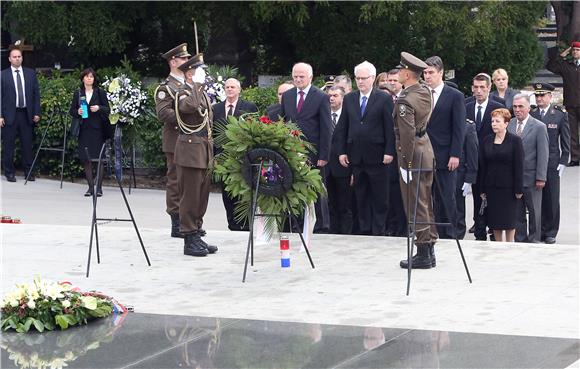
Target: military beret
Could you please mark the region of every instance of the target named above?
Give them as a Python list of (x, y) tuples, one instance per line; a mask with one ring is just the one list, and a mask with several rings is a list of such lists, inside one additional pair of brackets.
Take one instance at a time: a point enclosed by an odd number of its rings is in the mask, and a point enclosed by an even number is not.
[(547, 93), (550, 93), (555, 90), (554, 86), (548, 83), (543, 83), (539, 82), (533, 84), (534, 90), (534, 94), (539, 95), (543, 95)]
[(571, 43), (571, 47), (574, 48), (580, 48), (580, 41), (575, 41)]
[(183, 43), (173, 48), (162, 55), (163, 59), (169, 60), (180, 57), (189, 57), (191, 56), (188, 51), (187, 48), (187, 43)]
[(200, 67), (208, 67), (204, 64), (203, 57), (203, 53), (199, 53), (190, 58), (189, 60), (182, 64), (178, 67), (181, 71), (186, 72), (187, 70), (194, 69)]
[(410, 69), (417, 72), (421, 72), (428, 67), (425, 62), (409, 53), (405, 52), (401, 52), (400, 62), (397, 68), (400, 69)]

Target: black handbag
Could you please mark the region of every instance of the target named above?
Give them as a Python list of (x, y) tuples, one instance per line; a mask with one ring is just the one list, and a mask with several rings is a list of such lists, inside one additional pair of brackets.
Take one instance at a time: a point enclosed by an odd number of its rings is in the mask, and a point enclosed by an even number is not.
[(80, 132), (80, 128), (82, 119), (79, 117), (73, 117), (71, 121), (71, 124), (69, 132), (71, 136), (77, 137), (78, 139)]

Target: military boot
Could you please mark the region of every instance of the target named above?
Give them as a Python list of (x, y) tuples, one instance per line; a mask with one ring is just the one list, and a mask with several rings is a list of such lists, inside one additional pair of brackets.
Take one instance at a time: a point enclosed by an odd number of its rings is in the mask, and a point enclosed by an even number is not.
[(208, 255), (208, 251), (205, 247), (201, 239), (197, 233), (191, 233), (185, 235), (184, 244), (184, 254), (187, 255), (200, 257)]
[(213, 254), (217, 252), (218, 251), (218, 247), (216, 246), (207, 244), (204, 240), (201, 239), (205, 234), (200, 231), (197, 231), (197, 234), (200, 238), (201, 243), (202, 243), (207, 250), (209, 254)]
[[(412, 258), (412, 269), (430, 269), (432, 266), (432, 260), (430, 256), (429, 244), (425, 245), (417, 245), (417, 253)], [(406, 269), (408, 268), (408, 263), (407, 259), (405, 259), (400, 261), (400, 267)]]
[(171, 237), (178, 238), (185, 238), (184, 234), (180, 232), (179, 227), (180, 229), (180, 224), (179, 215), (175, 214), (170, 214), (172, 226), (171, 224)]
[(432, 267), (436, 267), (436, 259), (434, 249), (434, 242), (432, 242), (429, 246), (429, 251), (431, 259), (431, 265)]

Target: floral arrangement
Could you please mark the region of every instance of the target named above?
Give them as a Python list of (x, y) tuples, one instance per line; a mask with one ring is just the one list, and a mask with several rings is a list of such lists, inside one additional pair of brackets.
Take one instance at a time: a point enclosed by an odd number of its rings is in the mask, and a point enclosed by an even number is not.
[[(290, 167), (292, 180), (291, 186), (283, 196), (276, 196), (258, 192), (257, 204), (261, 212), (268, 214), (287, 214), (300, 215), (307, 206), (315, 202), (319, 194), (326, 194), (319, 170), (311, 167), (307, 162), (308, 152), (313, 150), (313, 146), (303, 139), (303, 134), (295, 124), (290, 122), (286, 123), (282, 120), (272, 121), (267, 117), (263, 116), (259, 118), (256, 114), (249, 114), (237, 118), (233, 116), (228, 117), (228, 121), (217, 122), (214, 128), (215, 136), (215, 144), (224, 150), (216, 156), (213, 174), (216, 179), (224, 183), (225, 190), (234, 198), (239, 199), (235, 212), (237, 221), (247, 222), (249, 218), (252, 195), (251, 188), (244, 176), (244, 167), (247, 163), (247, 154), (254, 149), (270, 149), (283, 157)], [(283, 181), (282, 170), (277, 164), (267, 160), (262, 161), (261, 183), (269, 184)], [(268, 221), (273, 218), (269, 218), (265, 226), (272, 231), (273, 224)], [(277, 228), (280, 229), (280, 221)]]
[(144, 112), (147, 99), (147, 93), (142, 89), (140, 81), (134, 82), (123, 73), (119, 76), (114, 78), (107, 77), (103, 85), (107, 92), (107, 96), (109, 100), (111, 111), (109, 117), (111, 124), (121, 123), (133, 125), (136, 119), (140, 117)]
[(74, 325), (87, 324), (88, 320), (108, 316), (113, 312), (114, 306), (112, 299), (95, 292), (82, 292), (77, 288), (73, 288), (69, 282), (56, 282), (36, 277), (31, 284), (17, 284), (16, 289), (10, 292), (4, 297), (1, 307), (2, 320), (1, 327), (4, 331), (12, 329), (20, 333), (28, 332), (32, 326), (39, 332), (47, 330), (51, 331), (58, 327), (62, 330)]
[(217, 74), (217, 77), (214, 77), (207, 73), (204, 84), (204, 89), (210, 99), (212, 105), (226, 100), (223, 76)]

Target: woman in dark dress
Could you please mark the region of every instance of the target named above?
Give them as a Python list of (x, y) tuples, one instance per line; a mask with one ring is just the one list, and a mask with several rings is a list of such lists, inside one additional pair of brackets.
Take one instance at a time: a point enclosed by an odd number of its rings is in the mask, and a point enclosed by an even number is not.
[(516, 206), (523, 193), (523, 148), (521, 138), (506, 131), (511, 115), (508, 110), (503, 108), (494, 110), (491, 114), (492, 129), (495, 134), (485, 137), (480, 147), (478, 179), (477, 180), (480, 184), (482, 199), (487, 199), (487, 208), (486, 213), (488, 226), (493, 232), (496, 241), (503, 241), (502, 237), (505, 230), (507, 242), (514, 242), (516, 217)]
[[(84, 196), (93, 196), (94, 180), (90, 160), (99, 158), (100, 151), (105, 140), (110, 137), (111, 128), (108, 117), (110, 110), (108, 99), (105, 91), (97, 87), (95, 72), (92, 68), (87, 68), (81, 72), (80, 76), (81, 84), (80, 89), (74, 92), (72, 100), (69, 114), (74, 117), (82, 117), (81, 99), (85, 98), (88, 106), (88, 118), (81, 119), (80, 131), (78, 139), (78, 143), (77, 154), (84, 167), (85, 174), (89, 187)], [(101, 164), (99, 179), (97, 181), (97, 196), (102, 196), (102, 181), (104, 171)], [(86, 156), (85, 147), (88, 149), (89, 157)]]

